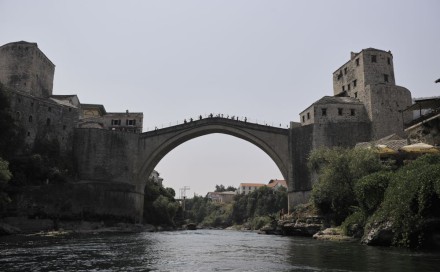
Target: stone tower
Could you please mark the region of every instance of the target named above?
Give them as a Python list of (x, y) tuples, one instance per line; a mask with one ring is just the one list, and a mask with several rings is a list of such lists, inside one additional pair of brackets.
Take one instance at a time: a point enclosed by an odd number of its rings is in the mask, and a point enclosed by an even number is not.
[(375, 140), (394, 133), (404, 136), (403, 123), (409, 121), (412, 116), (401, 112), (412, 104), (411, 95), (409, 90), (395, 84), (395, 79), (393, 65), (393, 57), (390, 51), (384, 51), (372, 48), (367, 48), (358, 53), (351, 53), (351, 59), (333, 73), (333, 87), (335, 96), (347, 96), (357, 99), (363, 103), (371, 123), (371, 138)]
[(13, 90), (23, 92), (33, 96), (46, 98), (52, 95), (55, 66), (38, 47), (36, 43), (31, 43), (23, 41), (9, 43), (0, 47), (0, 81), (7, 87)]

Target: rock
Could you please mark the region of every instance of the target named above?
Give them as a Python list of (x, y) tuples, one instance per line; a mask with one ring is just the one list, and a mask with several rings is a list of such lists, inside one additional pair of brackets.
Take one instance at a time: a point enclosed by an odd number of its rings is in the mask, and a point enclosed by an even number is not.
[(22, 231), (18, 228), (12, 226), (5, 223), (0, 223), (0, 236), (4, 235), (8, 235), (17, 234), (21, 232)]
[(194, 223), (188, 223), (185, 228), (185, 229), (190, 230), (195, 230), (197, 229), (197, 225)]
[(309, 218), (299, 219), (294, 223), (292, 222), (284, 222), (286, 221), (281, 222), (281, 230), (283, 234), (283, 235), (294, 236), (305, 236), (310, 237), (322, 229), (322, 223), (316, 218), (318, 217), (307, 217)]
[(282, 234), (282, 233), (281, 229), (277, 227), (277, 225), (270, 223), (269, 223), (264, 226), (257, 232), (260, 234), (265, 234), (278, 235)]
[(313, 235), (313, 238), (319, 240), (339, 241), (356, 241), (358, 240), (354, 238), (349, 236), (344, 235), (342, 229), (338, 228), (327, 228), (326, 230), (320, 231)]
[(391, 228), (392, 227), (392, 223), (388, 221), (384, 222), (376, 222), (371, 225), (370, 226), (367, 230), (361, 241), (363, 244), (375, 246), (390, 246), (392, 243), (393, 237), (394, 235)]
[(148, 224), (145, 224), (143, 228), (144, 228), (144, 231), (149, 232), (154, 232), (156, 231), (156, 227), (152, 225)]

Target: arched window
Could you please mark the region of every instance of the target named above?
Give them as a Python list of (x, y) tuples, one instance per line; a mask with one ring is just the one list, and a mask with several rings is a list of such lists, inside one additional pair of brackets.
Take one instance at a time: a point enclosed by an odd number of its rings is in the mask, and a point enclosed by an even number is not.
[(46, 124), (48, 127), (51, 123), (51, 119), (49, 118), (48, 119), (47, 117)]
[(31, 114), (28, 119), (29, 123), (32, 123), (33, 119), (33, 117)]
[(21, 118), (21, 114), (18, 110), (16, 113), (16, 120), (20, 120)]

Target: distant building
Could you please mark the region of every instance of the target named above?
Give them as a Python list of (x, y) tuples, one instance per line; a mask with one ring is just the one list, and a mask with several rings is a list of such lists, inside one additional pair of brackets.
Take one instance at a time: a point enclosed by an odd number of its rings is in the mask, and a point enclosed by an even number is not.
[(273, 179), (271, 180), (270, 180), (267, 186), (272, 189), (279, 190), (277, 189), (283, 188), (287, 189), (287, 184), (285, 180), (281, 180)]
[(423, 142), (432, 145), (436, 146), (440, 146), (440, 97), (432, 97), (428, 98), (424, 98), (414, 99), (414, 104), (406, 109), (405, 112), (410, 112), (414, 116), (413, 120), (405, 124), (405, 130), (408, 134), (408, 137), (412, 140), (418, 142)]
[(150, 175), (148, 179), (151, 182), (153, 182), (158, 185), (163, 186), (163, 178), (161, 178), (159, 172), (158, 172), (155, 170), (153, 170), (153, 171)]
[(82, 117), (81, 121), (77, 127), (86, 128), (97, 128), (129, 132), (138, 133), (142, 133), (143, 127), (143, 112), (129, 112), (127, 109), (126, 112), (106, 112), (104, 106), (99, 104), (81, 104)]
[(240, 183), (240, 184), (237, 190), (237, 194), (244, 194), (246, 195), (256, 190), (256, 189), (266, 185), (267, 184), (259, 183)]
[(208, 192), (206, 197), (210, 199), (214, 202), (219, 203), (228, 203), (232, 202), (234, 197), (236, 194), (236, 192), (232, 191), (226, 191), (222, 192)]

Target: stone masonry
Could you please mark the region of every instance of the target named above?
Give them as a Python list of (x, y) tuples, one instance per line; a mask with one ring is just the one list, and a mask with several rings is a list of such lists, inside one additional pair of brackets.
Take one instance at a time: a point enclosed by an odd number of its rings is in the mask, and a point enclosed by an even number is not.
[(316, 176), (307, 170), (307, 159), (311, 151), (316, 148), (337, 146), (352, 147), (357, 143), (374, 140), (394, 133), (404, 136), (403, 123), (410, 119), (410, 114), (402, 111), (411, 105), (411, 93), (405, 88), (396, 85), (391, 52), (368, 48), (358, 53), (351, 53), (351, 59), (333, 73), (333, 96), (324, 96), (300, 113), (300, 123), (292, 122), (289, 129), (276, 128), (223, 118), (211, 117), (163, 129), (142, 133), (143, 113), (107, 113), (101, 104), (81, 104), (75, 95), (63, 96), (52, 96), (54, 66), (34, 43), (18, 42), (0, 46), (0, 80), (10, 92), (12, 113), (27, 133), (29, 147), (38, 136), (55, 137), (68, 149), (72, 149), (76, 160), (77, 172), (76, 190), (89, 192), (95, 196), (95, 202), (80, 198), (73, 204), (74, 210), (128, 217), (139, 222), (142, 217), (145, 182), (161, 159), (177, 146), (191, 139), (212, 133), (228, 134), (252, 143), (268, 154), (278, 167), (288, 185), (289, 208), (307, 201)]

